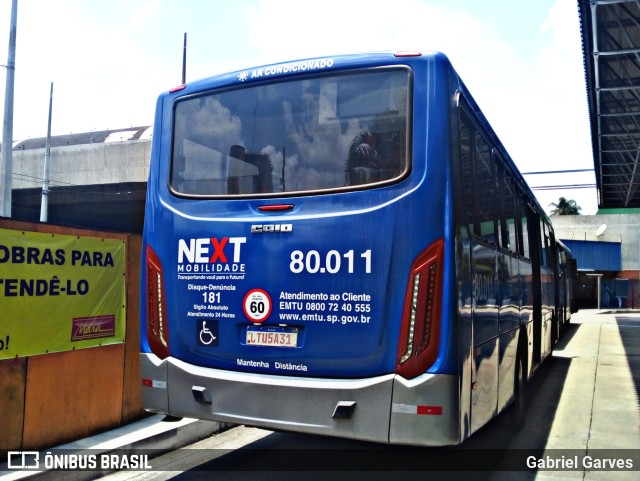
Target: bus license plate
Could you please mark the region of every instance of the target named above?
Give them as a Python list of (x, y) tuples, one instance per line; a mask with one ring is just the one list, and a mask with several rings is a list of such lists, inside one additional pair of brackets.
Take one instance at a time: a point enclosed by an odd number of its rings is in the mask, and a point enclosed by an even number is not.
[(248, 326), (246, 333), (246, 344), (249, 345), (261, 346), (284, 347), (294, 348), (297, 347), (298, 328), (274, 327), (266, 327)]

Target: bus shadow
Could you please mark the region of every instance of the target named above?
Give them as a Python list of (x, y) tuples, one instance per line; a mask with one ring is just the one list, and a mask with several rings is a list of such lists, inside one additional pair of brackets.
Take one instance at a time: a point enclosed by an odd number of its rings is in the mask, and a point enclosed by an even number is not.
[[(274, 432), (257, 441), (234, 451), (222, 454), (214, 459), (176, 477), (180, 480), (201, 479), (199, 473), (216, 472), (216, 479), (233, 480), (333, 480), (337, 481), (359, 479), (365, 476), (369, 480), (425, 480), (425, 473), (443, 480), (478, 480), (489, 479), (494, 471), (522, 471), (526, 469), (526, 456), (542, 456), (554, 420), (566, 377), (572, 362), (570, 358), (551, 356), (540, 367), (528, 384), (527, 420), (519, 431), (510, 422), (510, 408), (473, 434), (470, 438), (459, 446), (436, 448), (404, 446), (394, 446), (313, 435), (283, 432)], [(580, 326), (571, 324), (558, 343), (558, 349), (569, 343)]]

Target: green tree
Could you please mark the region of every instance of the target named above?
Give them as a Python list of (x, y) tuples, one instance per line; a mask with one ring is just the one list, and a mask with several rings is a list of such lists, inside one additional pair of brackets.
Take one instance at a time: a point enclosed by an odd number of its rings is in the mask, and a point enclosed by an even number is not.
[(580, 215), (581, 207), (578, 206), (575, 200), (569, 199), (569, 200), (564, 197), (560, 197), (558, 203), (550, 203), (549, 206), (553, 208), (550, 215)]

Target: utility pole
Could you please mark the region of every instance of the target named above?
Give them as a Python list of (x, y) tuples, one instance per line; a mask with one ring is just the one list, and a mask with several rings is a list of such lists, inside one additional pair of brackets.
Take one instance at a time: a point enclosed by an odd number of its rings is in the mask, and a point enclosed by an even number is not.
[(51, 130), (52, 118), (52, 108), (53, 86), (53, 82), (51, 82), (50, 95), (47, 132), (45, 152), (43, 178), (41, 204), (40, 221), (45, 223), (48, 219), (48, 206), (49, 184), (49, 171), (50, 149)]
[(17, 18), (17, 0), (12, 0), (12, 5), (8, 53), (8, 60), (5, 66), (6, 70), (6, 80), (2, 144), (2, 149), (0, 163), (0, 215), (4, 217), (11, 217), (12, 177), (12, 157), (13, 135), (13, 115), (14, 93), (15, 63)]
[(183, 46), (183, 52), (182, 73), (182, 84), (184, 85), (186, 82), (186, 67), (187, 45), (187, 34), (185, 31), (184, 35)]

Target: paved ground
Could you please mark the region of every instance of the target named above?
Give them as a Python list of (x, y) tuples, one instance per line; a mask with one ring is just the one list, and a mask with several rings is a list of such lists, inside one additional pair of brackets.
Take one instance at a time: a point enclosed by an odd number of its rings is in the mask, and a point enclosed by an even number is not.
[(572, 458), (577, 456), (580, 463), (593, 459), (633, 459), (634, 471), (602, 471), (586, 468), (580, 470), (496, 473), (491, 478), (498, 480), (531, 479), (640, 480), (640, 312), (582, 311), (573, 317), (571, 326), (556, 347), (550, 364), (543, 367), (538, 377), (534, 379), (529, 408), (529, 418), (523, 431), (509, 442), (509, 449), (532, 449), (543, 458), (548, 453), (552, 459)]

